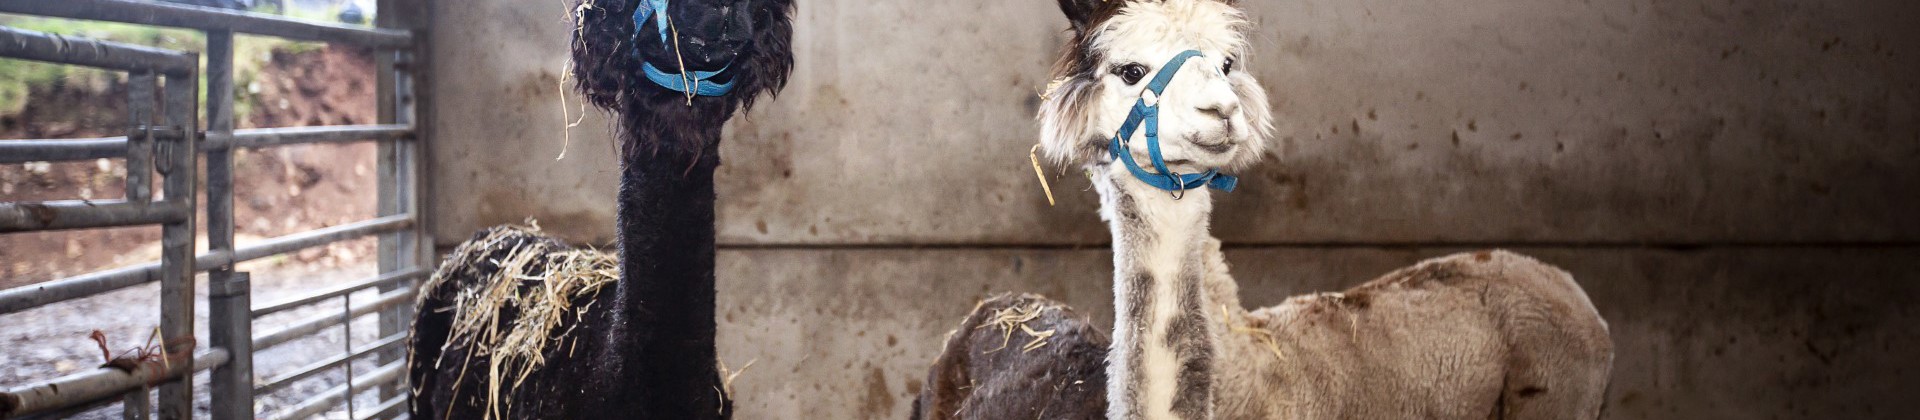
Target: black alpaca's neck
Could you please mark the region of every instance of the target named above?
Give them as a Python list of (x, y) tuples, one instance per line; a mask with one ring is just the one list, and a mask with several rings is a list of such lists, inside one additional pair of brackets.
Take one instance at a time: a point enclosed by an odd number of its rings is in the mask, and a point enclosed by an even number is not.
[[(694, 153), (629, 151), (623, 164), (618, 207), (622, 269), (608, 342), (608, 356), (619, 361), (617, 379), (630, 388), (615, 391), (628, 399), (615, 405), (631, 405), (640, 418), (701, 419), (717, 417), (720, 401), (715, 349), (715, 194), (713, 176), (718, 163), (716, 141), (704, 141), (706, 146)], [(718, 137), (720, 128), (716, 126), (691, 135)]]

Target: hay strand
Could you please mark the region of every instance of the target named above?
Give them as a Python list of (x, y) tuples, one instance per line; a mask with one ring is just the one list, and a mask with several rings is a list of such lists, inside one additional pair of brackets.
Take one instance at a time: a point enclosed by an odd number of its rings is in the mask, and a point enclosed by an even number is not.
[(1048, 181), (1041, 166), (1037, 155), (1040, 145), (1036, 143), (1030, 150), (1029, 158), (1033, 168), (1042, 186), (1050, 206), (1054, 206), (1056, 203)]
[(1286, 358), (1280, 349), (1277, 337), (1270, 331), (1263, 329), (1251, 327), (1235, 321), (1232, 313), (1227, 306), (1221, 305), (1222, 318), (1229, 327), (1232, 332), (1246, 335), (1252, 337), (1272, 354), (1278, 360), (1284, 362)]
[(998, 348), (985, 352), (992, 353), (1006, 349), (1010, 344), (1012, 335), (1016, 328), (1034, 339), (1022, 346), (1023, 352), (1037, 349), (1046, 345), (1046, 340), (1055, 334), (1055, 330), (1035, 331), (1024, 324), (1039, 317), (1049, 308), (1036, 301), (1020, 306), (1012, 306), (995, 311), (986, 322), (975, 328), (980, 329), (995, 327), (999, 328), (1003, 336), (1003, 342)]

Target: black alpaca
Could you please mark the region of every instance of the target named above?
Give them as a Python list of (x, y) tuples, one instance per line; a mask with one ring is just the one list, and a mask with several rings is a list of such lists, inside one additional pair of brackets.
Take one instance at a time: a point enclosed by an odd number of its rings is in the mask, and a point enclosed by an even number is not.
[[(791, 0), (674, 0), (664, 12), (678, 31), (661, 46), (651, 19), (635, 28), (635, 9), (650, 3), (644, 0), (576, 0), (577, 19), (571, 53), (578, 88), (593, 104), (620, 116), (622, 169), (618, 198), (620, 277), (609, 292), (576, 297), (554, 335), (568, 337), (565, 348), (556, 345), (542, 350), (545, 361), (523, 378), (489, 378), (485, 352), (475, 355), (471, 343), (447, 342), (457, 312), (455, 298), (463, 292), (486, 287), (487, 277), (502, 267), (448, 261), (422, 293), (411, 345), (409, 376), (413, 386), (413, 419), (434, 420), (496, 417), (577, 419), (590, 418), (702, 419), (731, 417), (731, 401), (723, 393), (715, 352), (714, 183), (722, 124), (739, 109), (751, 106), (758, 95), (778, 92), (791, 70)], [(721, 96), (693, 96), (663, 87), (642, 74), (643, 62), (667, 71), (727, 69), (706, 83), (732, 83), (732, 92)], [(567, 249), (545, 237), (520, 235), (486, 245), (480, 261), (495, 260), (528, 243), (546, 241), (550, 253)], [(500, 316), (507, 325), (519, 312), (501, 309)]]

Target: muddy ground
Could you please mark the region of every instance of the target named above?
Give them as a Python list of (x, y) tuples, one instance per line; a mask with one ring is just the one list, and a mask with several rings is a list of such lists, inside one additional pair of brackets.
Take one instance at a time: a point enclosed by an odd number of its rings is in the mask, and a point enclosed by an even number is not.
[[(297, 146), (236, 152), (236, 226), (240, 243), (366, 219), (375, 215), (375, 144)], [(106, 333), (115, 352), (140, 345), (158, 323), (158, 285), (149, 284), (88, 298), (0, 316), (0, 389), (94, 368), (102, 359), (101, 351), (86, 337), (95, 329)], [(274, 53), (258, 77), (235, 89), (253, 105), (236, 123), (240, 128), (362, 124), (376, 123), (372, 59), (364, 50), (329, 47), (310, 51)], [(16, 287), (104, 269), (157, 260), (159, 227), (142, 227), (0, 235), (0, 288)], [(116, 83), (106, 86), (47, 86), (34, 89), (26, 111), (0, 117), (0, 139), (93, 137), (119, 135), (125, 125), (125, 85)], [(254, 306), (375, 274), (375, 240), (361, 239), (243, 264), (238, 268), (254, 273)], [(124, 196), (125, 162), (105, 159), (96, 161), (0, 165), (0, 201), (115, 199)], [(342, 328), (332, 328), (320, 334), (256, 353), (256, 379), (264, 379), (342, 351)], [(344, 381), (345, 373), (337, 371), (257, 399), (256, 408), (263, 416)], [(299, 318), (340, 310), (337, 301), (256, 320), (255, 332), (271, 330)], [(352, 343), (360, 345), (377, 339), (373, 318), (355, 322)], [(118, 403), (80, 414), (75, 418), (118, 418)], [(199, 288), (200, 341), (205, 342), (204, 282)], [(369, 396), (358, 401), (363, 409), (376, 403)], [(363, 373), (375, 367), (368, 362), (356, 365)], [(372, 292), (362, 292), (356, 299), (372, 299)]]

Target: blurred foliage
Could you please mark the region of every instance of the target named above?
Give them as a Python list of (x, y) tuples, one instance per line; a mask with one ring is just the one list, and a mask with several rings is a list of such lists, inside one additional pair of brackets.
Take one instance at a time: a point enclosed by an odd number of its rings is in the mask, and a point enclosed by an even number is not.
[[(125, 81), (125, 74), (75, 66), (0, 58), (0, 116), (19, 113), (31, 104), (30, 94), (37, 88), (44, 93), (58, 86), (104, 94)], [(200, 31), (118, 23), (11, 15), (0, 15), (0, 25), (70, 37), (81, 37), (182, 51), (203, 51), (206, 37)], [(269, 37), (240, 36), (235, 39), (235, 118), (245, 118), (253, 108), (252, 95), (248, 88), (272, 59), (274, 53), (295, 54), (317, 51), (326, 45), (321, 43), (301, 42)], [(204, 76), (201, 81), (203, 100), (206, 90)]]

